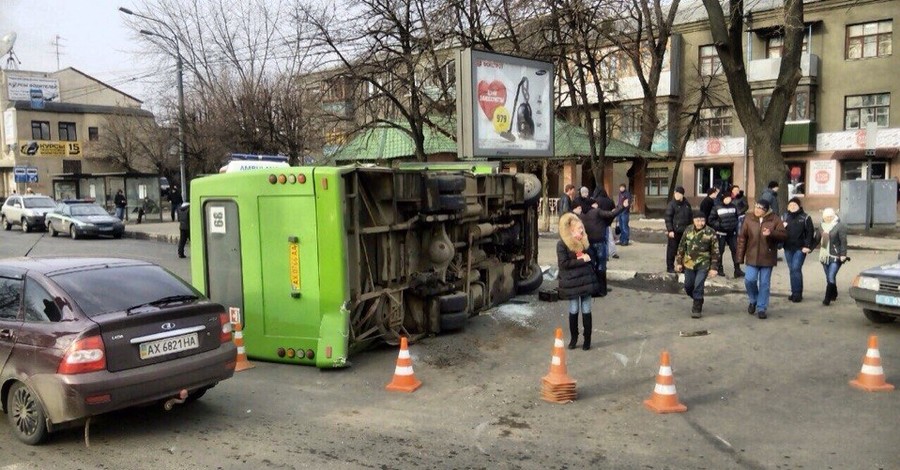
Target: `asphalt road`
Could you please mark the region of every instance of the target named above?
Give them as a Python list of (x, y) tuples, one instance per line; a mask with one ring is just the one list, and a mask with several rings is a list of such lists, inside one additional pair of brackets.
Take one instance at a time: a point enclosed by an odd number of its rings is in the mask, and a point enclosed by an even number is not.
[[(441, 468), (788, 469), (890, 469), (900, 463), (900, 392), (874, 394), (857, 391), (846, 384), (859, 372), (869, 332), (879, 334), (881, 359), (889, 381), (900, 386), (900, 324), (872, 325), (844, 294), (828, 309), (812, 299), (792, 305), (782, 299), (765, 322), (746, 314), (743, 295), (731, 294), (709, 297), (702, 320), (689, 319), (690, 299), (642, 285), (640, 291), (614, 284), (610, 297), (594, 300), (594, 349), (567, 351), (569, 374), (577, 380), (578, 400), (562, 406), (539, 399), (540, 379), (549, 368), (554, 328), (565, 323), (565, 304), (540, 302), (528, 295), (471, 320), (464, 333), (425, 339), (411, 347), (414, 369), (423, 386), (413, 394), (385, 392), (397, 359), (397, 350), (387, 347), (353, 356), (351, 368), (333, 371), (257, 362), (255, 367), (221, 384), (196, 403), (167, 412), (155, 407), (118, 412), (93, 421), (88, 448), (81, 429), (62, 431), (40, 448), (21, 445), (8, 434), (0, 442), (0, 469), (93, 468), (183, 469), (304, 468)], [(48, 235), (36, 243), (30, 255), (74, 254), (126, 256), (152, 260), (189, 279), (189, 263), (176, 257), (174, 246), (151, 241), (50, 239)], [(652, 392), (662, 349), (671, 352), (678, 395), (689, 411), (673, 415), (655, 415), (641, 405)], [(41, 236), (0, 231), (0, 257), (20, 256)], [(681, 337), (678, 332), (709, 331), (705, 336)]]

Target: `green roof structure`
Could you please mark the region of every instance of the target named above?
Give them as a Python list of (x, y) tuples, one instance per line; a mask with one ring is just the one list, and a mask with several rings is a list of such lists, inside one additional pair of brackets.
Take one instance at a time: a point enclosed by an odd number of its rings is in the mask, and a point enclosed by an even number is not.
[[(413, 141), (408, 132), (409, 124), (396, 122), (392, 124), (380, 124), (361, 131), (345, 145), (339, 148), (331, 158), (338, 162), (375, 162), (411, 158), (416, 154)], [(589, 140), (587, 130), (556, 118), (555, 123), (555, 155), (552, 159), (587, 158), (590, 154)], [(449, 135), (455, 134), (455, 121), (451, 118), (432, 119), (444, 132), (425, 126), (425, 155), (446, 154), (457, 154), (457, 144)], [(650, 160), (663, 160), (667, 158), (616, 139), (609, 139), (605, 157), (619, 159), (630, 159), (640, 157)]]

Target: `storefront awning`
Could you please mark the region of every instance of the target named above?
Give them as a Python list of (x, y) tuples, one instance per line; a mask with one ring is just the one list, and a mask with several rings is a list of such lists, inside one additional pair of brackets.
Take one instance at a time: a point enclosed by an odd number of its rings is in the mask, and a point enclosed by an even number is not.
[[(851, 150), (838, 150), (833, 153), (833, 158), (837, 160), (863, 160), (869, 158), (866, 154), (866, 149), (853, 149)], [(900, 152), (900, 148), (879, 148), (875, 150), (875, 154), (870, 158), (879, 159), (894, 159)]]

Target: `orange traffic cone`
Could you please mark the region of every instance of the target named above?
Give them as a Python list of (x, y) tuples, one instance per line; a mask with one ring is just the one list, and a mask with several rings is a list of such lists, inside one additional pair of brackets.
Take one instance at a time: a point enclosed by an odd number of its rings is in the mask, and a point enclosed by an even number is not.
[(391, 382), (386, 386), (386, 390), (393, 391), (412, 392), (419, 388), (422, 384), (415, 376), (413, 370), (411, 357), (408, 348), (408, 342), (406, 337), (401, 337), (401, 342), (400, 349), (395, 369), (395, 373)]
[(861, 390), (872, 392), (885, 391), (890, 391), (894, 389), (894, 385), (886, 383), (883, 369), (881, 365), (880, 354), (878, 348), (877, 336), (873, 334), (869, 336), (867, 352), (863, 359), (863, 364), (860, 372), (855, 380), (848, 381), (850, 385)]
[(558, 403), (567, 403), (575, 400), (577, 396), (576, 389), (576, 381), (569, 377), (567, 373), (565, 350), (562, 329), (557, 327), (555, 334), (555, 338), (550, 368), (549, 373), (541, 379), (541, 398), (547, 401)]
[(256, 367), (248, 359), (245, 350), (242, 331), (242, 325), (239, 321), (233, 324), (233, 341), (237, 348), (237, 354), (235, 372), (239, 372), (245, 370)]
[(644, 401), (645, 406), (656, 413), (668, 413), (685, 412), (688, 408), (679, 402), (677, 396), (668, 352), (662, 350), (660, 368), (658, 373), (654, 390), (650, 398)]

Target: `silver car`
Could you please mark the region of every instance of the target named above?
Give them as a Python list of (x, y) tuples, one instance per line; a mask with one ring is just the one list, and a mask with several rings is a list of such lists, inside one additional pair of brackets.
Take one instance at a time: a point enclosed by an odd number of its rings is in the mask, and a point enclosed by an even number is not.
[(35, 229), (43, 230), (45, 226), (45, 217), (46, 213), (53, 210), (56, 206), (56, 202), (50, 197), (43, 195), (13, 195), (8, 198), (0, 209), (0, 220), (6, 230), (11, 230), (14, 225), (19, 225), (24, 232), (29, 232)]

